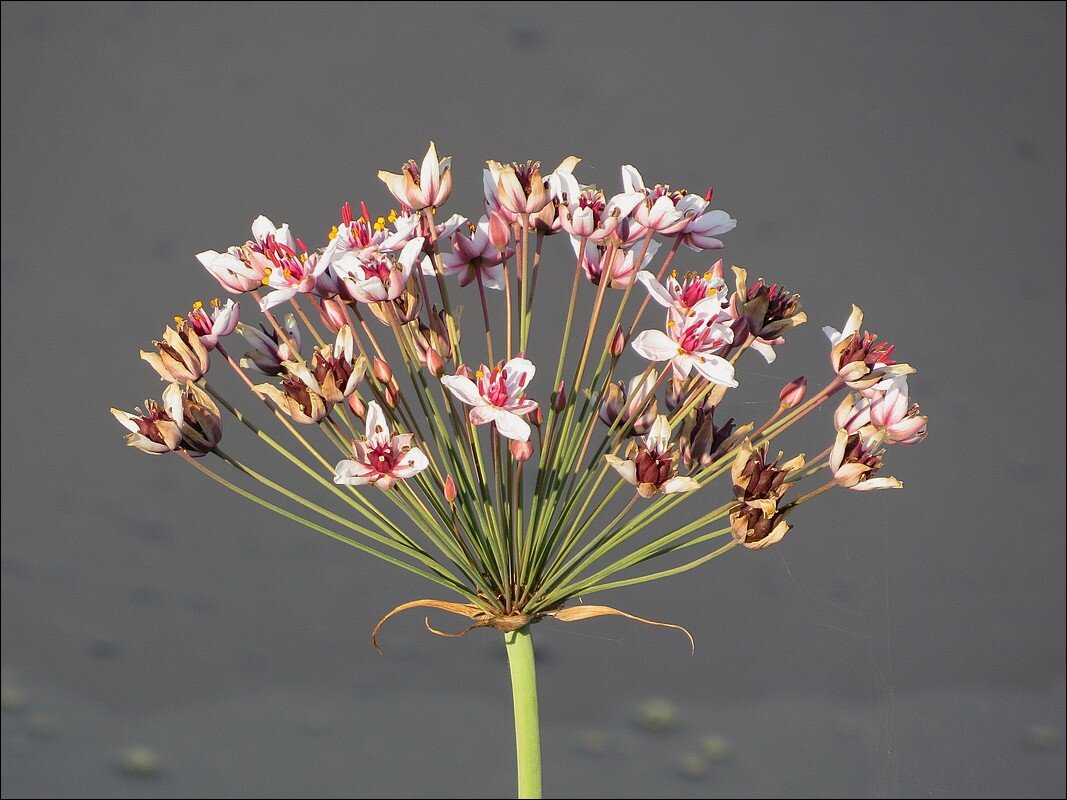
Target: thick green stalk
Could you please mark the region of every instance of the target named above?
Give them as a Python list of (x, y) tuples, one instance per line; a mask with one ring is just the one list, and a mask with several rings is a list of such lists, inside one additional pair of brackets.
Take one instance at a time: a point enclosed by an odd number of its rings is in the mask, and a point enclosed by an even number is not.
[(516, 739), (517, 769), (517, 798), (542, 798), (540, 736), (534, 650), (529, 625), (516, 631), (506, 633), (504, 638), (508, 656), (513, 693)]

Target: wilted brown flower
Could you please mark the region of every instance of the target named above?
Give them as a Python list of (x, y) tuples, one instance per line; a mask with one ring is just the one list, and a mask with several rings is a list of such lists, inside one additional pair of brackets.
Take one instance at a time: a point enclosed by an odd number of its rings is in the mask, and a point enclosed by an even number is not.
[(141, 351), (140, 356), (166, 381), (195, 381), (202, 377), (208, 370), (210, 363), (208, 350), (190, 325), (180, 322), (175, 329), (168, 326), (164, 332), (162, 341), (154, 341), (157, 352)]
[(179, 389), (182, 407), (181, 428), (181, 448), (194, 457), (200, 457), (207, 454), (218, 444), (222, 437), (222, 423), (219, 409), (208, 393), (196, 384), (189, 382), (183, 387), (173, 384), (168, 390)]
[(666, 416), (658, 415), (645, 441), (631, 440), (625, 459), (609, 454), (604, 457), (625, 481), (635, 486), (639, 495), (647, 499), (658, 493), (670, 494), (691, 491), (700, 487), (699, 483), (691, 477), (677, 475), (678, 454), (670, 440), (671, 430)]
[(768, 462), (766, 445), (757, 449), (746, 439), (740, 446), (731, 470), (734, 494), (738, 502), (730, 512), (731, 532), (736, 541), (749, 549), (762, 549), (780, 541), (791, 528), (779, 506), (779, 501), (793, 483), (785, 481), (789, 474), (803, 467), (805, 458), (800, 455), (780, 465), (781, 453), (772, 461)]
[(734, 448), (741, 439), (751, 431), (753, 427), (751, 423), (735, 430), (735, 420), (731, 418), (721, 426), (716, 426), (713, 419), (714, 407), (706, 409), (702, 407), (694, 410), (683, 423), (679, 439), (680, 454), (687, 469), (691, 469), (695, 466), (707, 467), (720, 457)]

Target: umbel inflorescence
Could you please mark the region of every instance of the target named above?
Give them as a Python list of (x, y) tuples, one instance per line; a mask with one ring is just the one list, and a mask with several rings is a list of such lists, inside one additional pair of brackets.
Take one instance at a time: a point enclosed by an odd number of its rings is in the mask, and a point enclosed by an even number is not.
[[(451, 163), (431, 145), (423, 161), (378, 174), (400, 207), (380, 217), (345, 203), (323, 246), (314, 248), (261, 215), (244, 244), (199, 253), (197, 259), (229, 294), (251, 295), (263, 321), (240, 320), (236, 301), (197, 303), (141, 355), (167, 384), (161, 398), (132, 413), (113, 410), (131, 445), (151, 454), (173, 453), (248, 499), (449, 589), (459, 600), (417, 600), (393, 611), (422, 605), (460, 614), (473, 626), (513, 631), (546, 617), (570, 621), (623, 611), (568, 601), (693, 569), (733, 548), (763, 549), (786, 536), (797, 508), (834, 487), (864, 491), (902, 486), (881, 473), (886, 446), (919, 442), (926, 434), (926, 419), (908, 397), (908, 365), (893, 361), (893, 347), (865, 331), (856, 306), (841, 332), (828, 327), (831, 369), (824, 387), (809, 393), (804, 377), (785, 384), (768, 418), (736, 421), (752, 403), (735, 401), (739, 358), (773, 360), (789, 329), (806, 321), (798, 295), (718, 261), (681, 274), (671, 267), (682, 247), (700, 254), (719, 249), (737, 221), (711, 206), (711, 195), (646, 184), (634, 166), (624, 166), (618, 194), (579, 181), (573, 156), (545, 175), (539, 162), (489, 163), (484, 173), (484, 212), (477, 221), (439, 214), (452, 189)], [(274, 480), (266, 468), (221, 449), (224, 413), (251, 431), (265, 445), (255, 457), (275, 455), (295, 465), (309, 479), (305, 487)], [(776, 452), (775, 441), (782, 432), (838, 397), (824, 448), (813, 458)], [(557, 356), (545, 371), (526, 357), (528, 341), (557, 333), (539, 324), (534, 304), (547, 292), (556, 298), (570, 286)], [(211, 365), (236, 372), (256, 403), (241, 409), (206, 378)], [(680, 507), (690, 521), (666, 530), (661, 520)], [(591, 295), (592, 313), (576, 313), (582, 293)]]

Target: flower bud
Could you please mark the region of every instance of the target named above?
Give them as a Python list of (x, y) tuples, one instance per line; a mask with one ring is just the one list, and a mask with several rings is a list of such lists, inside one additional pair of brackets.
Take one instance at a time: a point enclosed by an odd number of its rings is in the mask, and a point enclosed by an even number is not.
[(563, 412), (567, 404), (567, 399), (565, 385), (565, 381), (560, 381), (556, 391), (553, 395), (553, 410), (557, 413)]
[(436, 377), (441, 377), (444, 373), (445, 369), (445, 365), (444, 361), (436, 349), (431, 346), (427, 349), (425, 358), (427, 369)]
[(372, 370), (375, 377), (380, 383), (387, 384), (391, 383), (393, 375), (392, 371), (388, 364), (382, 358), (375, 356)]
[(366, 407), (362, 400), (357, 395), (353, 394), (347, 397), (347, 402), (353, 414), (359, 419), (364, 419), (366, 412)]
[(450, 505), (454, 503), (457, 497), (458, 492), (454, 481), (451, 475), (447, 475), (445, 480), (443, 492), (446, 500)]
[(617, 325), (615, 331), (609, 339), (608, 344), (609, 354), (614, 358), (619, 358), (622, 354), (626, 345), (627, 337), (622, 328), (621, 325)]
[(665, 392), (665, 403), (669, 411), (673, 412), (683, 405), (685, 398), (685, 381), (673, 377), (668, 383)]
[(456, 369), (455, 374), (458, 376), (466, 378), (470, 380), (474, 380), (474, 373), (466, 364), (462, 364)]
[(533, 426), (539, 427), (544, 423), (544, 416), (540, 406), (539, 406), (529, 413), (527, 419)]
[(531, 458), (533, 451), (533, 444), (528, 441), (524, 442), (516, 440), (511, 440), (509, 444), (509, 450), (513, 459), (518, 462), (524, 462)]
[(392, 386), (386, 386), (384, 393), (384, 397), (386, 404), (389, 408), (395, 408), (397, 404), (397, 393)]
[(603, 398), (598, 409), (598, 417), (605, 424), (611, 426), (619, 416), (624, 406), (626, 398), (621, 382), (617, 384), (613, 383), (609, 384), (605, 389)]
[(346, 323), (343, 303), (339, 299), (330, 298), (322, 301), (319, 309), (321, 318), (329, 330), (336, 334)]
[(491, 244), (500, 251), (507, 249), (511, 238), (511, 233), (508, 221), (499, 213), (492, 210), (489, 214), (489, 239)]
[(800, 376), (784, 386), (780, 393), (780, 404), (783, 409), (793, 408), (802, 402), (806, 394), (807, 380), (806, 376)]

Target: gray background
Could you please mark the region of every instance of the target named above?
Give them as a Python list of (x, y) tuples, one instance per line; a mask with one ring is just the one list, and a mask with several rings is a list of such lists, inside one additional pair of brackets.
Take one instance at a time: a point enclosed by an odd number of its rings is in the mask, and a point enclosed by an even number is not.
[[(891, 470), (909, 484), (903, 493), (834, 493), (802, 515), (788, 540), (764, 553), (735, 553), (699, 572), (604, 598), (636, 613), (686, 624), (699, 642), (696, 658), (673, 635), (617, 621), (538, 625), (547, 791), (557, 795), (1064, 795), (1064, 559), (1063, 512), (1064, 9), (1062, 4), (858, 5), (663, 4), (639, 13), (617, 4), (181, 4), (3, 4), (3, 332), (8, 366), (3, 384), (3, 795), (500, 795), (512, 791), (510, 709), (501, 643), (489, 632), (450, 642), (425, 635), (417, 614), (394, 622), (377, 657), (366, 633), (393, 604), (434, 593), (415, 579), (243, 504), (174, 461), (128, 452), (106, 410), (159, 391), (136, 352), (172, 314), (217, 290), (191, 254), (245, 238), (250, 220), (262, 211), (318, 242), (345, 199), (387, 207), (375, 171), (422, 153), (429, 136), (456, 159), (452, 209), (477, 214), (482, 159), (586, 157), (579, 176), (614, 188), (618, 163), (635, 162), (649, 179), (717, 189), (717, 202), (742, 222), (727, 238), (726, 258), (803, 291), (811, 318), (772, 368), (752, 360), (742, 367), (746, 398), (770, 398), (794, 374), (828, 375), (819, 325), (842, 323), (852, 300), (921, 372), (912, 384), (933, 422), (927, 444), (893, 451)], [(555, 240), (561, 273), (541, 281), (543, 351), (556, 339), (570, 258)], [(655, 737), (633, 724), (634, 705), (658, 695), (680, 706), (678, 729)], [(157, 753), (163, 770), (147, 781), (121, 774), (122, 752), (139, 744)], [(678, 763), (712, 733), (728, 740), (733, 758), (685, 770)], [(825, 418), (795, 445), (816, 453), (829, 433)]]

